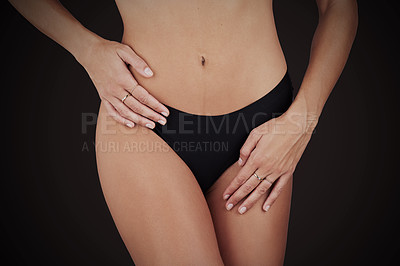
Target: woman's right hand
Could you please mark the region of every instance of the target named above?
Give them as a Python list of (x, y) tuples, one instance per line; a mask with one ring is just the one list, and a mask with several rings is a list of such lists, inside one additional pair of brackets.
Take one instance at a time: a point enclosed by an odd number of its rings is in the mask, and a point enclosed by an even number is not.
[[(162, 124), (166, 124), (166, 117), (169, 113), (168, 109), (163, 105), (141, 86), (137, 82), (128, 68), (130, 64), (138, 73), (144, 77), (150, 78), (153, 74), (146, 62), (135, 53), (132, 48), (127, 45), (118, 42), (102, 39), (92, 45), (78, 61), (85, 69), (93, 82), (106, 109), (109, 115), (113, 117), (116, 121), (132, 128), (137, 124), (151, 128), (155, 128), (155, 122)], [(124, 101), (123, 100), (126, 95), (130, 95)]]

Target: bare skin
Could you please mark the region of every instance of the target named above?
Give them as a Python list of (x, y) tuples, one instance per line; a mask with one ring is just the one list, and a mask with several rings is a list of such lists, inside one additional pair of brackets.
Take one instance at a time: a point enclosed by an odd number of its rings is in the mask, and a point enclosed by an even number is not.
[[(145, 78), (132, 71), (139, 83), (144, 87), (157, 99), (163, 103), (194, 114), (216, 115), (230, 112), (246, 105), (263, 96), (281, 80), (287, 68), (285, 59), (278, 38), (273, 18), (272, 1), (258, 0), (249, 2), (243, 1), (184, 1), (180, 0), (164, 1), (116, 0), (124, 25), (124, 32), (122, 43), (129, 45), (147, 62), (155, 74), (152, 78)], [(205, 61), (203, 67), (202, 56)]]
[[(243, 107), (265, 95), (281, 80), (287, 69), (286, 62), (276, 33), (271, 0), (201, 1), (117, 0), (117, 5), (124, 23), (124, 32), (122, 43), (107, 41), (84, 28), (57, 1), (47, 0), (38, 1), (12, 0), (12, 4), (39, 29), (68, 50), (87, 71), (97, 89), (102, 100), (99, 113), (96, 136), (96, 153), (100, 179), (106, 200), (118, 229), (136, 265), (283, 265), (291, 197), (293, 172), (310, 139), (324, 105), (346, 62), (357, 29), (357, 4), (351, 0), (317, 0), (320, 19), (313, 41), (309, 65), (295, 101), (281, 117), (273, 119), (254, 129), (241, 150), (239, 163), (230, 166), (204, 196), (188, 166), (151, 129), (156, 123), (168, 123), (168, 110), (162, 103), (190, 113), (212, 115), (224, 114)], [(265, 179), (261, 182), (254, 176), (254, 172)]]
[(136, 127), (129, 129), (115, 122), (106, 112), (102, 105), (100, 109), (97, 127), (96, 144), (97, 158), (99, 174), (104, 194), (111, 213), (122, 238), (136, 265), (223, 265), (220, 255), (210, 212), (203, 194), (190, 170), (182, 160), (151, 130), (144, 127)]

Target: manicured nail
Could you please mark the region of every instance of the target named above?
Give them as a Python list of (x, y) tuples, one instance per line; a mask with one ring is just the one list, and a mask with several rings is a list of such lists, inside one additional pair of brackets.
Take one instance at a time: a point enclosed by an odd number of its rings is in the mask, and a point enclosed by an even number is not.
[(231, 202), (230, 204), (228, 204), (226, 208), (228, 211), (232, 209), (233, 205)]
[(245, 207), (241, 207), (239, 211), (240, 214), (243, 214), (245, 212), (247, 208)]
[(269, 210), (270, 206), (271, 205), (268, 205), (264, 207), (265, 212), (267, 212)]
[(157, 122), (163, 125), (167, 124), (166, 123), (166, 121), (164, 120), (160, 120)]
[(228, 199), (230, 195), (229, 194), (225, 194), (227, 195), (224, 195), (223, 199), (226, 200)]
[(155, 127), (151, 124), (146, 124), (146, 127), (153, 129)]
[(161, 111), (161, 114), (167, 117), (168, 115), (168, 113), (163, 111), (162, 113)]
[(125, 125), (131, 128), (135, 127), (134, 126), (133, 124), (128, 123)]
[(147, 66), (144, 70), (145, 74), (148, 76), (152, 76), (153, 74), (152, 70), (148, 67)]
[(239, 166), (241, 166), (243, 162), (243, 161), (240, 157), (238, 161)]

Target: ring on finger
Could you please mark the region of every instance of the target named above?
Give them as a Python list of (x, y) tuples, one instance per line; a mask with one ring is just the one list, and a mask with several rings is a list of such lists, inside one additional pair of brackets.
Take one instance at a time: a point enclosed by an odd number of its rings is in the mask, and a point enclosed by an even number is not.
[(124, 102), (128, 97), (130, 94), (127, 94), (127, 95), (123, 97), (121, 101), (122, 101), (123, 104)]
[(273, 182), (268, 180), (267, 178), (266, 180), (266, 177), (262, 179), (264, 180), (270, 184), (271, 186), (273, 183)]
[(261, 178), (254, 172), (253, 174), (255, 177), (261, 181), (262, 181), (266, 178)]
[(132, 90), (128, 93), (132, 94), (134, 90), (138, 85), (137, 83), (135, 86), (133, 86)]

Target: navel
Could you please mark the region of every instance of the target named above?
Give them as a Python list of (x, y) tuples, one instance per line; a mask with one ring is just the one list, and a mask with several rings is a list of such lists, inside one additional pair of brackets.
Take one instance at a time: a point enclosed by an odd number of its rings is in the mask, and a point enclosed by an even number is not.
[(205, 56), (201, 56), (201, 63), (203, 67), (205, 65), (205, 61), (206, 61), (204, 57)]

